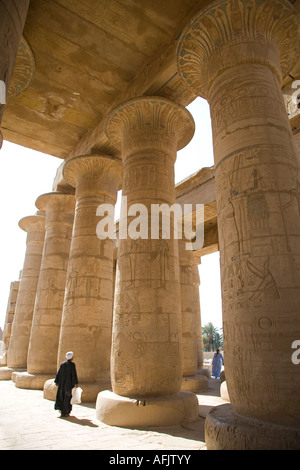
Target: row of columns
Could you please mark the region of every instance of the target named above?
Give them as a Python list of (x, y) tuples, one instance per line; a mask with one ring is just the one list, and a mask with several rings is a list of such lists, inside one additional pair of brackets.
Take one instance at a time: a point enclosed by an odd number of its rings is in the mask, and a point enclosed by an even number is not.
[[(23, 348), (23, 366), (28, 372), (16, 374), (15, 380), (18, 387), (31, 388), (41, 388), (45, 380), (45, 375), (53, 376), (57, 369), (57, 353), (60, 331), (61, 316), (65, 290), (66, 278), (73, 224), (75, 202), (72, 194), (49, 193), (41, 196), (36, 200), (36, 205), (44, 214), (45, 236), (38, 280), (30, 333), (28, 340), (27, 349)], [(19, 319), (21, 315), (17, 309), (16, 328), (20, 329), (22, 325)], [(8, 367), (14, 367), (17, 365), (10, 361), (10, 354), (8, 354)], [(13, 331), (13, 337), (18, 337), (19, 331)], [(12, 345), (9, 351), (14, 349)]]
[(14, 318), (15, 308), (19, 290), (20, 280), (11, 282), (8, 300), (3, 333), (3, 341), (0, 359), (0, 366), (5, 366), (7, 363), (7, 353), (10, 341), (12, 326)]
[[(299, 167), (293, 146), (291, 130), (281, 91), (281, 80), (291, 69), (297, 54), (298, 21), (294, 9), (287, 0), (217, 0), (208, 8), (200, 12), (182, 34), (178, 48), (178, 70), (187, 86), (209, 101), (212, 121), (217, 205), (220, 248), (226, 378), (231, 403), (214, 409), (206, 419), (206, 442), (209, 449), (299, 448), (300, 403), (298, 397), (300, 378), (291, 359), (291, 345), (300, 335), (299, 319), (300, 283), (300, 244)], [(146, 424), (179, 422), (194, 419), (197, 414), (197, 402), (193, 393), (180, 391), (183, 359), (178, 244), (171, 240), (120, 240), (112, 334), (111, 378), (113, 391), (99, 392), (96, 406), (97, 416), (105, 422), (119, 425)], [(193, 133), (193, 121), (187, 110), (165, 98), (143, 96), (117, 106), (107, 117), (106, 130), (108, 138), (121, 151), (123, 166), (123, 191), (130, 204), (175, 203), (174, 166), (176, 151), (188, 143)], [(110, 270), (102, 270), (97, 263), (101, 257), (111, 258), (111, 247), (105, 248), (88, 229), (88, 220), (95, 224), (95, 209), (100, 200), (97, 193), (90, 195), (88, 182), (97, 180), (95, 171), (91, 177), (86, 162), (82, 179), (76, 172), (76, 209), (60, 335), (59, 355), (71, 346), (78, 358), (80, 373), (88, 383), (95, 363), (108, 357), (99, 358), (99, 342), (106, 342), (105, 298), (101, 296), (101, 286), (112, 283)], [(105, 195), (109, 201), (114, 200), (119, 163), (108, 156), (98, 156), (103, 163)], [(86, 308), (86, 301), (100, 304), (101, 322), (95, 310)], [(73, 168), (78, 166), (74, 159), (65, 165)], [(96, 379), (106, 381), (105, 373)], [(112, 178), (106, 177), (109, 166)]]
[[(113, 335), (112, 330), (113, 279), (113, 239), (99, 240), (96, 230), (98, 220), (97, 209), (101, 203), (115, 205), (118, 191), (122, 186), (123, 171), (126, 182), (134, 169), (137, 178), (145, 178), (141, 169), (148, 170), (148, 184), (141, 180), (139, 188), (133, 179), (131, 191), (123, 184), (123, 191), (131, 205), (134, 201), (144, 202), (150, 208), (151, 202), (175, 202), (174, 171), (176, 147), (170, 156), (151, 148), (155, 134), (162, 140), (161, 125), (168, 128), (168, 121), (172, 121), (174, 112), (178, 113), (176, 125), (182, 126), (186, 120), (190, 128), (189, 139), (192, 134), (193, 120), (186, 110), (170, 102), (165, 101), (166, 115), (158, 119), (161, 103), (154, 98), (140, 99), (134, 117), (138, 120), (144, 105), (147, 112), (147, 118), (140, 127), (136, 139), (141, 139), (146, 125), (148, 134), (143, 158), (134, 152), (133, 167), (107, 155), (93, 155), (73, 158), (65, 162), (63, 171), (64, 179), (75, 188), (75, 194), (51, 193), (40, 196), (35, 203), (40, 213), (27, 219), (28, 242), (8, 357), (6, 370), (0, 368), (0, 378), (12, 377), (17, 386), (23, 388), (43, 388), (46, 381), (45, 395), (51, 397), (53, 378), (60, 363), (64, 360), (66, 351), (73, 349), (84, 401), (95, 401), (100, 390), (109, 389), (111, 385), (117, 394), (129, 396), (164, 396), (180, 391), (183, 373), (185, 388), (207, 388), (207, 377), (198, 374), (198, 334), (190, 318), (186, 321), (184, 316), (193, 316), (201, 330), (198, 272), (192, 252), (185, 255), (184, 244), (180, 249), (183, 260), (179, 265), (177, 240), (120, 240), (117, 273)], [(189, 289), (191, 285), (195, 286), (192, 299), (186, 297), (181, 318), (180, 292)], [(27, 270), (35, 277), (34, 292), (28, 292)], [(152, 165), (155, 160), (157, 179), (151, 179), (152, 168), (146, 166)], [(182, 328), (185, 337), (184, 358), (182, 362)], [(169, 138), (179, 129), (171, 125)], [(161, 390), (162, 381), (166, 381), (166, 389)], [(176, 281), (176, 296), (174, 296), (174, 281)], [(148, 132), (149, 120), (153, 131)], [(111, 343), (113, 336), (113, 347), (111, 360)], [(174, 363), (170, 371), (170, 357)], [(159, 173), (165, 180), (162, 185)], [(162, 356), (166, 364), (162, 368)], [(158, 188), (162, 191), (159, 199)], [(131, 265), (128, 271), (128, 259)], [(26, 312), (21, 307), (24, 303)]]
[(15, 316), (12, 326), (12, 330), (9, 347), (7, 354), (7, 363), (11, 369), (26, 369), (27, 363), (27, 354), (31, 329), (32, 319), (39, 277), (45, 237), (45, 218), (43, 214), (37, 213), (36, 215), (25, 217), (19, 221), (19, 227), (27, 233), (26, 242), (26, 251), (16, 305)]

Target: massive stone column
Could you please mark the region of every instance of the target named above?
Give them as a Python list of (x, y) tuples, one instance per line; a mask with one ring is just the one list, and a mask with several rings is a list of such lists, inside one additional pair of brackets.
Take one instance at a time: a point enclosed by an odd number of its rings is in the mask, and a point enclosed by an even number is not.
[(65, 353), (71, 349), (74, 353), (74, 360), (80, 385), (83, 390), (82, 400), (86, 402), (95, 401), (99, 391), (109, 387), (111, 337), (113, 292), (113, 238), (99, 239), (96, 230), (100, 219), (97, 213), (98, 207), (103, 204), (107, 204), (114, 208), (117, 197), (117, 191), (121, 188), (122, 178), (122, 161), (109, 156), (93, 154), (94, 155), (76, 157), (66, 161), (63, 170), (64, 179), (75, 188), (76, 205), (72, 239), (71, 243), (61, 327), (58, 356), (58, 365), (65, 360)]
[(203, 360), (203, 344), (202, 329), (201, 314), (200, 291), (200, 278), (198, 265), (202, 263), (198, 256), (194, 257), (194, 261), (192, 265), (193, 280), (193, 284), (195, 291), (195, 301), (197, 304), (196, 309), (199, 313), (196, 318), (196, 325), (197, 347), (197, 366), (198, 374), (204, 375), (210, 379), (211, 375), (209, 368), (203, 367), (204, 358)]
[[(160, 225), (155, 238), (151, 232), (151, 209), (153, 204), (165, 204), (168, 208), (175, 203), (174, 166), (177, 150), (189, 143), (194, 131), (193, 119), (186, 109), (168, 100), (157, 97), (142, 97), (128, 101), (112, 111), (108, 117), (106, 127), (107, 135), (114, 145), (121, 150), (124, 168), (123, 183), (123, 196), (119, 229), (119, 246), (114, 311), (111, 375), (113, 392), (106, 391), (99, 394), (96, 406), (98, 418), (108, 424), (122, 426), (158, 425), (171, 423), (190, 418), (194, 411), (194, 393), (180, 391), (182, 375), (182, 340), (178, 252), (178, 243), (174, 237), (173, 222), (171, 218), (170, 237), (164, 238), (164, 228)], [(187, 415), (183, 412), (186, 405)]]
[(0, 358), (0, 366), (4, 366), (7, 365), (7, 353), (9, 345), (11, 333), (12, 325), (14, 317), (15, 309), (19, 288), (20, 281), (11, 282), (7, 308), (5, 321), (3, 333), (3, 346), (2, 355)]
[(60, 329), (68, 263), (73, 224), (75, 204), (75, 195), (56, 192), (41, 195), (36, 202), (37, 208), (45, 213), (45, 235), (44, 246), (32, 323), (27, 360), (27, 372), (12, 374), (16, 386), (21, 388), (42, 389), (45, 381), (53, 377), (57, 369), (57, 358)]
[[(9, 347), (7, 355), (7, 370), (8, 374), (5, 379), (11, 378), (12, 372), (17, 369), (26, 369), (27, 365), (27, 355), (33, 315), (37, 286), (39, 275), (44, 242), (45, 228), (45, 217), (42, 215), (34, 215), (23, 218), (18, 222), (21, 229), (27, 232), (26, 251), (15, 311)], [(0, 373), (0, 378), (4, 379), (3, 373), (5, 368), (1, 368)]]
[(210, 103), (213, 133), (219, 238), (220, 247), (226, 377), (231, 403), (217, 408), (210, 413), (206, 422), (206, 442), (209, 449), (260, 449), (300, 448), (300, 403), (299, 399), (300, 375), (292, 359), (292, 343), (300, 338), (299, 306), (300, 302), (300, 230), (299, 167), (293, 147), (293, 140), (280, 86), (282, 77), (289, 72), (298, 52), (298, 27), (296, 14), (291, 4), (284, 0), (236, 0), (230, 1), (218, 0), (205, 10), (199, 13), (183, 32), (178, 51), (178, 64), (183, 80)]
[(197, 266), (194, 259), (193, 250), (186, 250), (186, 239), (178, 239), (179, 249), (180, 287), (182, 326), (183, 348), (183, 372), (182, 389), (195, 392), (204, 390), (208, 388), (208, 381), (206, 375), (199, 374), (198, 367), (198, 335), (199, 323), (201, 326), (199, 289), (199, 278)]

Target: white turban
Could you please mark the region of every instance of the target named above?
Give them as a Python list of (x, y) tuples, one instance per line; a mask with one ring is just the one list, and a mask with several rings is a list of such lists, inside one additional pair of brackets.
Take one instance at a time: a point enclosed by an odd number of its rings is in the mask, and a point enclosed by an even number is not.
[(66, 359), (69, 360), (73, 358), (74, 354), (72, 351), (70, 351), (66, 353)]

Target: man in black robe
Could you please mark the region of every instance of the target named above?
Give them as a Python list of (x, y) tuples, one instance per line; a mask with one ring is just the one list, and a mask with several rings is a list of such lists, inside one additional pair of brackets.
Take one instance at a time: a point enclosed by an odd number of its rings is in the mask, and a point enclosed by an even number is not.
[(78, 385), (78, 380), (77, 376), (76, 367), (73, 361), (73, 352), (69, 351), (66, 355), (67, 360), (62, 363), (57, 373), (54, 381), (58, 388), (54, 408), (61, 411), (61, 416), (64, 417), (69, 415), (72, 409), (71, 401), (72, 395), (72, 388)]

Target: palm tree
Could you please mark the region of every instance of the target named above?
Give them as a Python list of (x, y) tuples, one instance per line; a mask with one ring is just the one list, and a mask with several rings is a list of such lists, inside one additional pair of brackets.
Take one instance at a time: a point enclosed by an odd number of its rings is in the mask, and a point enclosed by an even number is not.
[(220, 333), (218, 328), (214, 326), (211, 322), (208, 322), (202, 329), (202, 333), (204, 350), (207, 351), (213, 351), (223, 345), (223, 340), (222, 333)]

